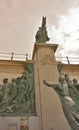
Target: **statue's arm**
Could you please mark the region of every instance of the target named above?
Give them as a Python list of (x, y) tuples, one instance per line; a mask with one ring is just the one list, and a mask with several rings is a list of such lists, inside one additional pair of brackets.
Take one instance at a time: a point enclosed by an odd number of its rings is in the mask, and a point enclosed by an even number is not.
[(58, 84), (54, 84), (45, 80), (43, 80), (43, 83), (48, 86), (51, 87), (56, 87), (57, 85)]

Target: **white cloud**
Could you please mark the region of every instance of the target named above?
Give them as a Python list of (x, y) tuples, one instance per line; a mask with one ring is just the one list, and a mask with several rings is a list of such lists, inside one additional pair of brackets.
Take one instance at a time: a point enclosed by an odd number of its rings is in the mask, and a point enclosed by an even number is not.
[[(41, 20), (42, 16), (46, 16), (47, 18), (47, 29), (48, 27), (48, 26), (52, 26), (52, 24), (57, 24), (59, 21), (60, 18), (60, 22), (63, 21), (61, 15), (66, 13), (67, 9), (73, 6), (77, 6), (79, 1), (79, 0), (42, 0), (38, 1), (40, 0), (0, 0), (0, 51), (7, 52), (23, 53), (27, 53), (31, 54), (32, 52), (35, 40), (35, 35), (41, 23)], [(54, 27), (53, 40), (51, 39), (50, 43), (52, 41), (56, 42), (54, 43), (60, 43), (62, 44), (64, 40), (64, 34), (62, 31), (61, 27), (61, 23), (59, 23), (59, 27), (57, 28), (55, 25)], [(51, 27), (51, 32), (52, 32), (52, 29), (53, 27)], [(52, 36), (52, 34), (51, 34), (51, 38)], [(68, 18), (68, 13), (67, 16)], [(66, 18), (66, 15), (65, 16)]]
[(78, 56), (79, 54), (77, 53), (76, 55), (76, 51), (79, 50), (79, 8), (73, 8), (69, 9), (66, 15), (65, 15), (60, 16), (59, 14), (59, 20), (60, 18), (58, 26), (55, 25), (51, 27), (50, 31), (49, 29), (49, 34), (51, 38), (51, 42), (58, 43), (60, 45), (62, 45), (62, 49), (63, 48), (60, 53), (62, 56)]

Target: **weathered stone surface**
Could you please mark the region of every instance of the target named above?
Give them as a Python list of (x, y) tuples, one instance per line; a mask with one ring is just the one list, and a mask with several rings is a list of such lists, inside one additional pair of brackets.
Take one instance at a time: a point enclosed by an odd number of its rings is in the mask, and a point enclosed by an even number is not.
[(38, 76), (38, 80), (36, 80), (36, 84), (38, 84), (36, 89), (37, 93), (37, 97), (39, 100), (40, 101), (36, 103), (37, 105), (37, 109), (41, 119), (40, 120), (41, 129), (46, 130), (54, 129), (55, 130), (70, 130), (70, 127), (65, 116), (64, 115), (62, 108), (61, 103), (56, 92), (55, 93), (54, 89), (49, 88), (44, 85), (43, 80), (53, 81), (51, 82), (56, 83), (58, 82), (58, 75), (57, 64), (55, 58), (54, 53), (57, 47), (56, 43), (55, 45), (45, 44), (41, 44), (41, 46), (39, 42), (39, 44), (35, 44), (35, 47), (33, 55), (33, 59), (35, 60), (36, 64), (36, 69), (35, 67)]

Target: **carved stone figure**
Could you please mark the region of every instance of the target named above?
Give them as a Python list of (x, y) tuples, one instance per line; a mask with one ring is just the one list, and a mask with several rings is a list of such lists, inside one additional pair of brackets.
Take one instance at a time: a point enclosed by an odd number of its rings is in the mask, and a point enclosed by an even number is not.
[(59, 74), (61, 74), (63, 66), (62, 62), (61, 64), (58, 64), (57, 67)]
[(75, 103), (71, 97), (69, 95), (68, 89), (68, 85), (65, 80), (65, 76), (63, 74), (59, 76), (59, 83), (58, 84), (54, 84), (49, 82), (45, 80), (43, 81), (44, 83), (45, 84), (50, 87), (56, 88), (55, 87), (59, 89), (59, 94), (60, 92), (59, 96), (63, 104), (64, 101), (68, 104), (71, 109), (75, 110), (74, 107), (75, 107)]
[(36, 43), (45, 43), (51, 39), (48, 37), (48, 36), (46, 28), (46, 17), (43, 16), (42, 20), (42, 24), (40, 28), (39, 26), (39, 29), (36, 34), (35, 39), (36, 37)]
[[(15, 99), (16, 97), (17, 91), (16, 84), (14, 79), (13, 78), (11, 83), (5, 82), (4, 82), (3, 89), (4, 90), (3, 93), (3, 99), (0, 105), (0, 112), (13, 112), (13, 108), (16, 108), (17, 107), (17, 103)], [(3, 81), (7, 81), (8, 80), (3, 79), (5, 80)]]
[(78, 79), (73, 79), (73, 85), (78, 91), (79, 89), (79, 84), (77, 80)]
[(68, 75), (69, 74), (65, 74), (65, 81), (67, 82), (69, 90), (69, 91), (71, 98), (73, 94), (74, 96), (74, 93), (77, 94), (77, 91), (73, 84), (73, 83), (70, 79)]
[(32, 114), (36, 115), (35, 102), (35, 96), (34, 81), (34, 64), (29, 64), (28, 62), (28, 65), (25, 65), (25, 69), (23, 73), (20, 77), (14, 78), (11, 80), (12, 81), (8, 83), (8, 79), (7, 78), (3, 80), (3, 84), (0, 91), (1, 91), (2, 95), (2, 99), (0, 103), (0, 115), (9, 115), (7, 114), (14, 115), (23, 115), (21, 114), (25, 115), (23, 114), (28, 115), (34, 115)]
[(2, 92), (3, 100), (2, 98), (3, 102), (6, 98), (9, 91), (8, 79), (6, 78), (4, 79), (3, 79)]
[(62, 107), (65, 115), (71, 127), (71, 129), (75, 130), (79, 130), (79, 93), (78, 91), (74, 91), (78, 89), (79, 85), (76, 79), (73, 79), (73, 82), (71, 81), (69, 76), (67, 75), (69, 74), (62, 74), (60, 70), (59, 76), (59, 80), (58, 84), (54, 84), (49, 82), (45, 80), (43, 80), (44, 84), (50, 87), (53, 87), (56, 91), (59, 97), (62, 104)]

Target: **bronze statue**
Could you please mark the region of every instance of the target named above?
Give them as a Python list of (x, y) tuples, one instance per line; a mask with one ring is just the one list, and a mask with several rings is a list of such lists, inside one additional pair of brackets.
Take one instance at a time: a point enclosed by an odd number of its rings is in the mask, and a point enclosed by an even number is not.
[(69, 74), (62, 74), (60, 70), (59, 73), (60, 71), (59, 75), (59, 79), (58, 82), (59, 80), (58, 84), (54, 84), (49, 82), (45, 80), (43, 80), (44, 84), (50, 87), (53, 87), (57, 93), (59, 97), (62, 104), (63, 111), (66, 117), (67, 118), (70, 125), (73, 130), (79, 130), (79, 115), (78, 117), (79, 113), (79, 99), (78, 101), (79, 97), (79, 92), (77, 91), (79, 87), (79, 84), (76, 79), (73, 79), (73, 83), (72, 81), (68, 75)]
[(34, 82), (34, 64), (31, 64), (29, 63), (25, 65), (25, 69), (23, 73), (20, 77), (14, 78), (10, 81), (12, 82), (8, 82), (8, 80), (6, 77), (3, 81), (3, 83), (0, 89), (0, 115), (23, 115), (21, 114), (26, 115), (36, 115), (35, 99), (35, 95)]
[(42, 24), (40, 28), (39, 26), (39, 29), (36, 34), (35, 39), (36, 37), (36, 43), (45, 43), (51, 39), (48, 37), (48, 36), (46, 28), (46, 17), (43, 16), (42, 19)]
[(73, 79), (73, 83), (74, 89), (75, 87), (78, 91), (79, 89), (79, 84), (77, 80), (78, 79)]
[(58, 89), (57, 91), (58, 93), (58, 91), (59, 89), (59, 91), (58, 95), (59, 93), (60, 100), (61, 98), (62, 103), (65, 102), (67, 103), (65, 104), (69, 104), (68, 105), (71, 109), (75, 110), (74, 107), (75, 107), (75, 103), (71, 97), (69, 96), (68, 85), (65, 80), (65, 77), (62, 73), (59, 77), (59, 83), (58, 84), (54, 84), (49, 82), (45, 80), (43, 81), (44, 83), (45, 84), (50, 87), (52, 87), (56, 89)]

